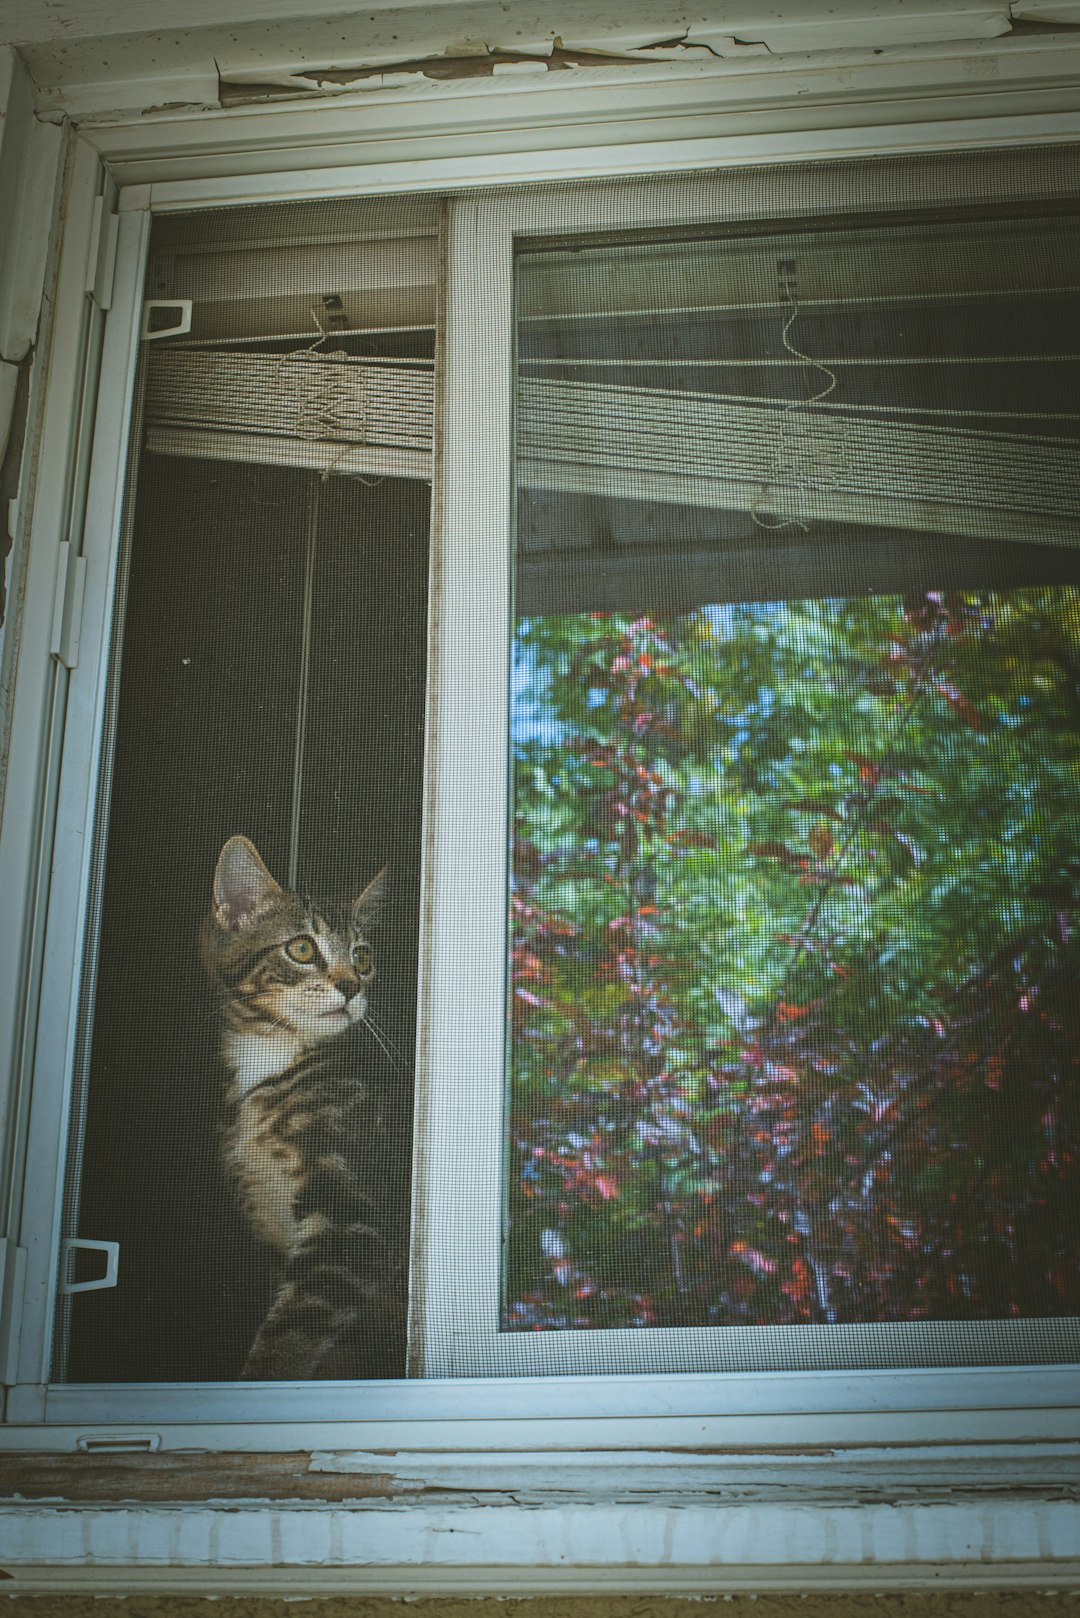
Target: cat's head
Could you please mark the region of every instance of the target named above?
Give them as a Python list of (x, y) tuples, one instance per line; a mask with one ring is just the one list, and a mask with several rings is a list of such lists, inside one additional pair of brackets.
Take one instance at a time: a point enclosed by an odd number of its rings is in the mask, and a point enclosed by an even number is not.
[(213, 877), (212, 909), (204, 925), (201, 941), (203, 960), (211, 980), (220, 993), (226, 1027), (235, 1031), (290, 1033), (306, 1048), (338, 1034), (365, 1017), (368, 989), (375, 972), (370, 936), (382, 893), (386, 870), (380, 871), (356, 900), (342, 905), (317, 905), (282, 888), (270, 873), (253, 844), (245, 837), (233, 836), (222, 847)]

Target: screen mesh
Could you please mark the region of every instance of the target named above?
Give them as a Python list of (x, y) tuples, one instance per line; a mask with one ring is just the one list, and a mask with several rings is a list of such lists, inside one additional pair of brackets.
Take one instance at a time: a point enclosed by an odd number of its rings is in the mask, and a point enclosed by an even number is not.
[(1080, 1026), (1076, 1014), (1080, 721), (1078, 217), (1008, 211), (722, 227), (523, 240), (517, 258), (516, 592), (512, 700), (513, 794), (504, 1333), (610, 1335), (605, 1370), (642, 1365), (641, 1328), (700, 1329), (698, 1368), (1075, 1358), (1080, 1297)]
[[(57, 1354), (61, 1374), (76, 1382), (402, 1375), (420, 854), (434, 327), (434, 203), (266, 208), (157, 222), (147, 282), (153, 297), (192, 299), (192, 332), (145, 345), (141, 367), (144, 403), (129, 474), (127, 543), (112, 700), (111, 793), (99, 816), (100, 884), (92, 934), (67, 1209), (68, 1233), (120, 1244), (118, 1285), (66, 1295)], [(100, 1256), (75, 1250), (67, 1278), (77, 1283), (100, 1272)], [(385, 866), (382, 905), (350, 905)]]

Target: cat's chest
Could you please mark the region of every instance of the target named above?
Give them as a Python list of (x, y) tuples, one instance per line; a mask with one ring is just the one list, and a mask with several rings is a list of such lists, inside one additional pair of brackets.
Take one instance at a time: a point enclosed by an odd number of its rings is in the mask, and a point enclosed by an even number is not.
[(231, 1073), (233, 1094), (242, 1097), (266, 1080), (285, 1073), (296, 1061), (301, 1054), (302, 1048), (295, 1034), (286, 1029), (279, 1032), (252, 1032), (230, 1031), (225, 1040), (224, 1054)]

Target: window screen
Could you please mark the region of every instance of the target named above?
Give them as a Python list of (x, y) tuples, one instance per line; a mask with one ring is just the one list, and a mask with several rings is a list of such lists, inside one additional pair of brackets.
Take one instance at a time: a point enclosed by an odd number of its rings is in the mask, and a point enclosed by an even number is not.
[(144, 342), (128, 492), (76, 1078), (56, 1374), (73, 1382), (201, 1381), (402, 1375), (419, 886), (435, 290), (435, 204), (344, 203), (162, 219), (154, 227), (146, 293), (166, 306), (153, 321), (173, 327), (190, 300), (190, 331)]
[(771, 1363), (760, 1328), (810, 1328), (799, 1363), (853, 1363), (835, 1328), (859, 1327), (857, 1363), (889, 1363), (889, 1332), (902, 1328), (906, 1364), (990, 1359), (1075, 1357), (1080, 1299), (1080, 1035), (1075, 988), (1080, 960), (1080, 685), (1078, 221), (1073, 213), (953, 214), (523, 241), (517, 254), (516, 579), (512, 685), (512, 821), (503, 1331), (553, 1334), (631, 1328), (714, 1328), (730, 1369)]

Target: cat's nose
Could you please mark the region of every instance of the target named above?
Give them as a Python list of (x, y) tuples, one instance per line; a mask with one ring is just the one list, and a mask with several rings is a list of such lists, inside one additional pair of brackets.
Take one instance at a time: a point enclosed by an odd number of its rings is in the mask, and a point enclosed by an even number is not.
[(345, 1004), (349, 1003), (356, 995), (360, 991), (361, 983), (359, 979), (351, 977), (336, 979), (335, 986), (343, 996)]

